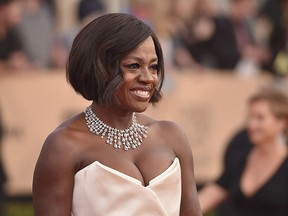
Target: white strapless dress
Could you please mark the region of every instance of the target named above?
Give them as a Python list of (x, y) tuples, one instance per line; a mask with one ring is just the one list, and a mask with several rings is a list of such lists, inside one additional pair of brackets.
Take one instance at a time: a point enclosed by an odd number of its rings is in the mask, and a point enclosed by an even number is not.
[(104, 165), (97, 161), (89, 165), (76, 173), (74, 185), (72, 211), (71, 215), (76, 216), (179, 216), (181, 197), (181, 175), (180, 164), (178, 158), (175, 158), (173, 162), (168, 169), (150, 181), (148, 186), (143, 186), (141, 182), (138, 180), (111, 168)]

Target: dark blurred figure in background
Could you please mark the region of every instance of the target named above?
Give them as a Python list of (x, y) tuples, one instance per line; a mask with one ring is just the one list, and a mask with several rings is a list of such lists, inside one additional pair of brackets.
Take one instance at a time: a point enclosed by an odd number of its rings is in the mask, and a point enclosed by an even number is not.
[(173, 40), (174, 42), (174, 58), (176, 66), (183, 68), (192, 68), (196, 70), (202, 70), (205, 68), (201, 66), (210, 66), (209, 59), (199, 57), (205, 54), (206, 50), (202, 47), (198, 47), (201, 43), (209, 40), (212, 36), (215, 30), (215, 26), (213, 20), (216, 15), (216, 9), (212, 1), (208, 0), (197, 0), (189, 7), (192, 7), (190, 17), (185, 17), (185, 19), (182, 18), (182, 23), (174, 34)]
[(200, 65), (192, 59), (186, 48), (182, 46), (181, 36), (185, 34), (187, 30), (187, 24), (196, 11), (195, 6), (195, 0), (167, 0), (164, 5), (162, 1), (149, 1), (151, 6), (149, 6), (154, 8), (152, 14), (153, 26), (156, 30), (159, 37), (162, 45), (165, 62), (165, 66), (167, 69), (168, 80), (170, 75), (169, 71), (173, 71), (177, 70), (176, 66), (183, 68), (194, 68)]
[(81, 29), (91, 21), (96, 18), (102, 15), (106, 12), (106, 8), (101, 0), (80, 0), (78, 4), (77, 10), (77, 14), (78, 22), (73, 28), (66, 32), (58, 38), (53, 49), (52, 61), (54, 66), (57, 68), (65, 68), (67, 59), (73, 42), (80, 29)]
[[(257, 12), (258, 1), (244, 0), (229, 0), (229, 11), (227, 16), (214, 16), (214, 14), (202, 8), (202, 13), (192, 19), (188, 25), (188, 31), (185, 36), (181, 38), (183, 44), (188, 50), (191, 55), (197, 62), (206, 67), (227, 70), (237, 69), (239, 72), (254, 73), (258, 70), (259, 65), (266, 60), (268, 53), (262, 47), (258, 47), (255, 42), (250, 20), (254, 18)], [(206, 3), (206, 9), (209, 3)]]
[(283, 76), (288, 75), (288, 0), (267, 0), (263, 6), (260, 11), (260, 17), (265, 18), (269, 23), (272, 28), (271, 34), (269, 38), (268, 45), (271, 51), (271, 58), (267, 65), (266, 64), (266, 69), (277, 75)]
[[(217, 208), (217, 216), (237, 216), (237, 210), (234, 206), (231, 197), (227, 198), (224, 202), (221, 198), (221, 196), (216, 196), (220, 194), (217, 190), (222, 190), (223, 185), (223, 181), (232, 178), (231, 174), (239, 165), (246, 157), (252, 147), (252, 144), (249, 138), (247, 129), (242, 129), (236, 133), (228, 143), (226, 150), (224, 154), (223, 163), (223, 170), (219, 178), (213, 183), (206, 185), (206, 190), (209, 191), (204, 193), (212, 193), (216, 195), (211, 198), (215, 201), (215, 206), (219, 205)], [(202, 208), (204, 211), (208, 211), (203, 205)], [(203, 197), (203, 190), (202, 193), (201, 197)], [(207, 201), (204, 199), (205, 203)]]
[(0, 0), (0, 75), (8, 71), (18, 71), (22, 69), (25, 69), (30, 67), (29, 61), (23, 51), (23, 47), (19, 36), (15, 30), (15, 26), (20, 22), (21, 18), (21, 0)]
[(53, 66), (51, 61), (52, 55), (53, 44), (55, 37), (54, 12), (52, 7), (51, 9), (51, 1), (41, 0), (22, 0), (23, 4), (23, 17), (17, 28), (18, 31), (23, 44), (23, 48), (26, 55), (36, 68), (45, 68)]
[[(288, 216), (288, 149), (287, 145), (288, 133), (288, 97), (281, 91), (274, 89), (267, 89), (255, 95), (249, 101), (249, 110), (247, 126), (248, 136), (243, 131), (240, 140), (238, 135), (238, 144), (234, 143), (229, 146), (225, 158), (225, 167), (223, 175), (214, 183), (209, 184), (200, 191), (199, 196), (201, 207), (204, 214), (216, 207), (222, 202), (230, 197), (232, 201), (232, 208), (234, 212), (227, 215), (240, 216)], [(238, 155), (234, 153), (238, 150)]]
[(2, 146), (2, 140), (4, 136), (4, 128), (2, 123), (1, 114), (0, 112), (0, 214), (1, 216), (4, 215), (4, 209), (5, 205), (6, 195), (4, 188), (4, 185), (7, 179), (4, 168), (2, 161), (2, 150), (1, 152)]

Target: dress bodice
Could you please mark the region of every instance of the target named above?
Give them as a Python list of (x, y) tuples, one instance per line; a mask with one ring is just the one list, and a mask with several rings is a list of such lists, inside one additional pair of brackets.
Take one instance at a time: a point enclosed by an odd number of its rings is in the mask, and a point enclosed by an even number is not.
[(178, 158), (175, 158), (172, 164), (162, 173), (150, 181), (148, 186), (143, 186), (140, 181), (116, 170), (104, 165), (97, 161), (89, 165), (76, 173), (74, 186), (73, 197), (72, 215), (75, 216), (145, 216), (178, 216), (180, 211), (181, 191), (181, 175), (180, 164)]

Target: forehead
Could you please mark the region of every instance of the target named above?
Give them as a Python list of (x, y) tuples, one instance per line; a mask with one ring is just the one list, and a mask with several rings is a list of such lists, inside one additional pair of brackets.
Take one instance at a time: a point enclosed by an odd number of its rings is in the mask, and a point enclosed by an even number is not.
[(271, 105), (268, 101), (263, 99), (264, 100), (258, 100), (250, 103), (250, 108), (255, 111), (255, 110), (265, 112), (271, 112)]
[(139, 58), (157, 58), (154, 41), (153, 40), (151, 36), (150, 36), (141, 43), (138, 46), (125, 56), (124, 55), (124, 59), (136, 57)]

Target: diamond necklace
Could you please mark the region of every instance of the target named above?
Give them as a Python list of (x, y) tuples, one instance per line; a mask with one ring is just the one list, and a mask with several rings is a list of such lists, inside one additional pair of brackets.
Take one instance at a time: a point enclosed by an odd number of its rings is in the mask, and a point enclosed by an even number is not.
[(86, 124), (90, 131), (95, 134), (102, 137), (103, 138), (107, 136), (106, 143), (115, 147), (113, 148), (120, 149), (122, 144), (123, 145), (123, 149), (127, 151), (131, 148), (134, 149), (138, 147), (142, 144), (143, 140), (143, 139), (147, 137), (147, 133), (148, 127), (144, 125), (138, 124), (137, 122), (135, 113), (133, 113), (132, 118), (132, 123), (130, 127), (126, 129), (123, 130), (111, 127), (106, 124), (96, 116), (94, 112), (92, 110), (91, 106), (88, 106), (84, 112), (85, 114)]

